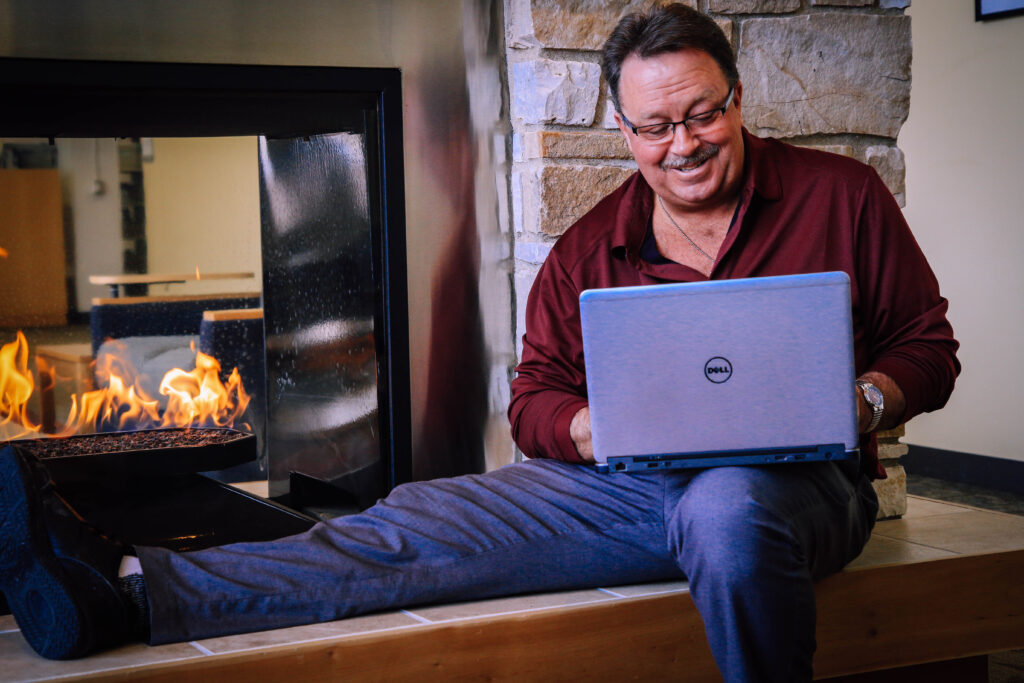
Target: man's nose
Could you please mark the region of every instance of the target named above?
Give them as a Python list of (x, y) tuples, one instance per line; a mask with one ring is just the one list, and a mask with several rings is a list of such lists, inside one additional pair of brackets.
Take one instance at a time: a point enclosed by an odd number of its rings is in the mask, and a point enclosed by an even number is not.
[(683, 123), (678, 123), (674, 125), (670, 147), (670, 151), (674, 154), (682, 156), (687, 156), (700, 146), (701, 143), (697, 136), (691, 132)]

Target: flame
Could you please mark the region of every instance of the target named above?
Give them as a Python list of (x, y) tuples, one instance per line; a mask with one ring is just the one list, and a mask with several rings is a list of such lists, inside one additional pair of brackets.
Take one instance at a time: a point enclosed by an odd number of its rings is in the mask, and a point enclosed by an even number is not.
[(197, 263), (195, 272), (196, 274), (196, 279), (197, 281), (201, 280), (200, 270), (198, 265)]
[(27, 404), (35, 386), (32, 374), (28, 368), (28, 343), (23, 333), (19, 330), (15, 341), (0, 347), (0, 437), (15, 438), (38, 432), (41, 427), (32, 422), (27, 413)]
[(198, 423), (224, 427), (231, 426), (245, 411), (251, 398), (244, 391), (238, 368), (234, 368), (230, 374), (226, 385), (220, 382), (221, 364), (213, 357), (197, 351), (196, 367), (191, 373), (176, 368), (166, 373), (160, 385), (160, 393), (168, 398), (168, 408), (164, 413), (161, 426), (185, 427)]
[(0, 247), (0, 258), (7, 258), (9, 255), (9, 251), (2, 247)]
[[(221, 382), (221, 364), (213, 357), (196, 350), (196, 368), (190, 372), (176, 367), (166, 372), (159, 386), (159, 392), (165, 401), (149, 396), (142, 387), (138, 373), (126, 359), (126, 355), (114, 345), (115, 352), (103, 355), (94, 368), (94, 375), (102, 388), (71, 397), (72, 404), (66, 419), (55, 435), (60, 436), (97, 431), (119, 431), (168, 427), (231, 427), (244, 413), (250, 402), (237, 368), (233, 369), (225, 382)], [(0, 438), (15, 438), (40, 432), (41, 426), (31, 420), (26, 407), (36, 384), (28, 367), (29, 348), (24, 336), (19, 330), (17, 340), (0, 348)], [(52, 369), (40, 362), (40, 383), (45, 387), (56, 381)]]

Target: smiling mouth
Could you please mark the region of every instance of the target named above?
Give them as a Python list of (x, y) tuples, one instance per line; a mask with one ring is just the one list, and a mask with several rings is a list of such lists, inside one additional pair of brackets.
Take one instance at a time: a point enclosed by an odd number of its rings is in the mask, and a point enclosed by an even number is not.
[(691, 164), (685, 165), (677, 165), (669, 166), (667, 170), (673, 170), (681, 172), (690, 172), (695, 170), (703, 166), (709, 159), (704, 159), (697, 162)]
[(701, 167), (708, 161), (717, 155), (720, 148), (716, 145), (705, 145), (695, 151), (692, 155), (685, 157), (678, 156), (665, 159), (660, 165), (663, 171), (674, 170), (679, 171), (684, 173), (693, 171)]

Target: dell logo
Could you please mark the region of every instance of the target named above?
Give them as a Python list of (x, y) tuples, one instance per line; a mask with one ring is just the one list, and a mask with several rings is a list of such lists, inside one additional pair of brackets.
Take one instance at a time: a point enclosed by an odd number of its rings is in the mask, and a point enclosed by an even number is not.
[(713, 383), (720, 384), (726, 382), (732, 375), (733, 370), (730, 361), (723, 357), (713, 357), (707, 361), (704, 367), (704, 373), (706, 378)]

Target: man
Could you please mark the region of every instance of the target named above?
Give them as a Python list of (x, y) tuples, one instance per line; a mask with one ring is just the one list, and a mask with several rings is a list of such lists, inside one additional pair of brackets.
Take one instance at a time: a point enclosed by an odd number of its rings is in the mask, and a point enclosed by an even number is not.
[[(0, 488), (2, 585), (23, 632), (36, 651), (51, 657), (74, 657), (119, 640), (147, 637), (154, 643), (294, 625), (416, 603), (685, 577), (703, 618), (715, 660), (728, 680), (810, 680), (814, 643), (814, 579), (838, 570), (859, 553), (870, 533), (877, 505), (866, 474), (829, 463), (616, 475), (602, 475), (584, 463), (592, 459), (576, 295), (587, 287), (842, 269), (853, 279), (857, 366), (885, 403), (870, 406), (860, 397), (862, 432), (883, 428), (945, 402), (958, 369), (955, 347), (935, 281), (893, 201), (872, 171), (856, 162), (753, 138), (741, 128), (742, 89), (728, 44), (712, 20), (685, 7), (673, 6), (623, 20), (606, 45), (603, 65), (618, 111), (617, 117), (640, 171), (579, 221), (554, 247), (531, 292), (523, 354), (510, 408), (514, 436), (531, 460), (481, 475), (404, 485), (365, 513), (331, 521), (293, 538), (178, 554), (155, 548), (137, 548), (137, 561), (75, 522), (47, 486), (45, 474), (9, 447), (0, 454)], [(867, 474), (878, 472), (868, 437), (864, 461)], [(65, 552), (69, 540), (81, 550)]]
[(728, 680), (808, 680), (814, 646), (813, 580), (838, 570), (859, 553), (871, 528), (877, 504), (867, 478), (882, 475), (873, 434), (945, 403), (959, 369), (944, 299), (893, 198), (871, 169), (853, 160), (752, 137), (742, 126), (742, 87), (729, 44), (710, 19), (679, 5), (624, 19), (604, 46), (603, 67), (616, 110), (616, 120), (640, 170), (562, 235), (539, 272), (527, 306), (523, 352), (510, 408), (514, 436), (525, 454), (574, 462), (593, 461), (577, 297), (584, 289), (841, 270), (850, 275), (854, 323), (859, 423), (862, 439), (862, 472), (843, 472), (834, 464), (760, 468), (722, 468), (664, 477), (665, 539), (684, 574), (705, 624), (714, 659)]

